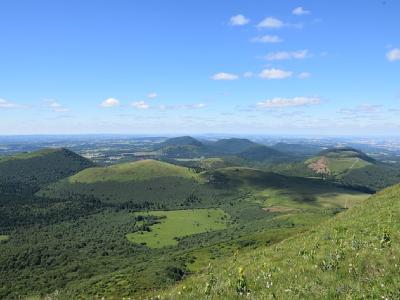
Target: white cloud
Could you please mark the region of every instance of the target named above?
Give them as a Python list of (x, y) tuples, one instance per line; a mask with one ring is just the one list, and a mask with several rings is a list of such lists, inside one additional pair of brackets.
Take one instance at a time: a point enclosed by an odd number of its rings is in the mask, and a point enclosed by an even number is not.
[(147, 109), (151, 106), (144, 101), (137, 101), (132, 103), (131, 102), (131, 106), (132, 106), (137, 109)]
[(148, 99), (154, 99), (158, 97), (158, 94), (154, 92), (153, 93), (149, 93), (147, 96)]
[(389, 61), (393, 61), (400, 60), (400, 48), (395, 48), (387, 52), (386, 56)]
[(23, 108), (23, 106), (21, 105), (16, 104), (12, 102), (8, 101), (4, 99), (0, 99), (0, 109), (1, 109), (5, 108), (3, 109), (19, 108)]
[(248, 24), (250, 21), (250, 19), (249, 19), (244, 16), (240, 14), (233, 16), (230, 19), (230, 25), (235, 26), (242, 26)]
[(276, 35), (262, 35), (264, 36), (253, 37), (255, 38), (251, 39), (252, 42), (267, 43), (278, 43), (283, 42), (283, 39)]
[(303, 59), (307, 57), (309, 53), (307, 49), (303, 49), (305, 50), (292, 51), (288, 51), (272, 52), (267, 54), (265, 58), (265, 59), (270, 61), (279, 60), (298, 59)]
[(309, 72), (302, 72), (298, 74), (298, 78), (302, 79), (306, 79), (312, 76), (311, 75)]
[(114, 98), (109, 98), (105, 100), (99, 105), (102, 107), (106, 108), (115, 107), (120, 105), (120, 101)]
[(267, 80), (274, 79), (283, 79), (291, 77), (293, 74), (293, 72), (279, 69), (272, 68), (270, 69), (265, 69), (258, 75), (263, 79), (269, 79)]
[(260, 108), (278, 108), (297, 107), (315, 105), (317, 105), (321, 103), (321, 99), (317, 97), (301, 97), (287, 98), (275, 97), (277, 98), (269, 99), (257, 103), (257, 107)]
[(221, 72), (219, 73), (217, 73), (212, 76), (211, 79), (216, 80), (234, 80), (238, 79), (238, 76), (234, 74)]
[(61, 104), (57, 101), (53, 99), (45, 99), (44, 102), (45, 102), (47, 107), (49, 108), (54, 112), (65, 112), (69, 111), (69, 109), (63, 105)]
[(306, 10), (302, 7), (298, 7), (294, 9), (293, 8), (292, 14), (295, 15), (299, 16), (304, 15), (310, 14), (311, 12), (307, 10)]
[(248, 78), (250, 78), (254, 76), (253, 72), (245, 72), (243, 75), (243, 77)]
[(264, 19), (257, 25), (257, 27), (262, 28), (280, 28), (284, 26), (285, 24), (280, 20), (276, 18), (272, 17), (268, 17)]

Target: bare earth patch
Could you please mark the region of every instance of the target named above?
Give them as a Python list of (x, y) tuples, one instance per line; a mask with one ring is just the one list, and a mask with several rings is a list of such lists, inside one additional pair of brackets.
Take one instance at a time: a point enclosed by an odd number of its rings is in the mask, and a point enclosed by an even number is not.
[(319, 174), (323, 174), (330, 175), (331, 173), (330, 169), (328, 167), (328, 162), (325, 156), (322, 157), (316, 161), (308, 165), (308, 167), (316, 173)]

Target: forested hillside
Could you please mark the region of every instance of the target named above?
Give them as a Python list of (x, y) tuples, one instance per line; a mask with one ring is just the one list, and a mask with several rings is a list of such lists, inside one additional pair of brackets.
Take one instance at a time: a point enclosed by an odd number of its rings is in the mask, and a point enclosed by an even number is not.
[(72, 175), (86, 168), (93, 166), (91, 161), (82, 157), (71, 151), (63, 148), (49, 149), (40, 150), (35, 152), (18, 154), (13, 156), (5, 156), (0, 158), (0, 189), (7, 189), (5, 190), (27, 188), (36, 189), (47, 184)]

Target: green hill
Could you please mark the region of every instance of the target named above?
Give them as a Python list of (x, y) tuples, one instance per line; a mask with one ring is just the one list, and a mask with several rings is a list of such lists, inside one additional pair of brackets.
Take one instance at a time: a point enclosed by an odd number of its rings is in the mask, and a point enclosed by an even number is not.
[(21, 188), (21, 186), (28, 186), (32, 188), (36, 188), (69, 176), (74, 174), (86, 168), (93, 166), (92, 162), (67, 149), (61, 148), (55, 149), (45, 149), (35, 152), (18, 154), (13, 156), (8, 156), (0, 158), (0, 185), (4, 186)]
[(180, 137), (170, 138), (157, 145), (158, 148), (161, 148), (171, 146), (185, 146), (189, 145), (194, 146), (201, 146), (203, 145), (201, 142), (194, 138), (189, 136), (182, 136)]
[(307, 167), (316, 173), (319, 174), (338, 177), (344, 176), (347, 173), (354, 169), (358, 168), (362, 168), (369, 165), (377, 163), (375, 160), (364, 153), (358, 150), (351, 148), (337, 148), (335, 149), (330, 149), (320, 152), (318, 156), (308, 160), (304, 163), (308, 166)]
[(107, 167), (99, 167), (89, 168), (67, 179), (71, 183), (86, 183), (88, 184), (98, 182), (115, 182), (138, 181), (150, 180), (162, 177), (179, 177), (189, 179), (198, 179), (197, 175), (189, 169), (180, 167), (172, 164), (154, 160), (143, 160), (139, 161), (114, 165)]
[(366, 154), (353, 148), (335, 148), (322, 151), (318, 155), (299, 163), (282, 164), (271, 167), (271, 170), (285, 175), (307, 177), (320, 177), (332, 181), (336, 181), (349, 186), (368, 189), (374, 191), (396, 184), (400, 182), (400, 168), (377, 161)]
[(168, 158), (197, 158), (206, 155), (206, 152), (203, 146), (189, 145), (178, 145), (174, 146), (166, 146), (162, 148), (162, 155)]
[(71, 177), (67, 178), (43, 188), (37, 195), (49, 198), (59, 198), (66, 199), (72, 196), (82, 195), (94, 197), (105, 203), (123, 205), (137, 209), (148, 208), (178, 208), (185, 203), (190, 195), (194, 194), (201, 198), (203, 194), (203, 181), (201, 177), (191, 169), (174, 165), (169, 163), (152, 160), (144, 160), (128, 163), (118, 164), (106, 167), (98, 167), (90, 168), (78, 173)]
[(162, 299), (238, 299), (246, 295), (252, 299), (398, 299), (400, 295), (400, 272), (398, 259), (400, 255), (400, 192), (400, 185), (386, 189), (363, 203), (308, 231), (273, 246), (236, 254), (231, 258), (215, 261), (199, 275), (188, 278), (178, 285), (162, 293), (158, 293)]
[(259, 146), (260, 145), (247, 139), (235, 138), (230, 138), (228, 139), (222, 139), (215, 142), (211, 143), (208, 145), (210, 153), (211, 152), (213, 152), (217, 154), (229, 155), (233, 155), (238, 154), (251, 148), (255, 146)]
[(170, 138), (159, 144), (155, 148), (160, 151), (164, 157), (173, 158), (192, 158), (199, 157), (205, 155), (206, 150), (204, 146), (201, 142), (194, 138), (189, 136), (184, 136), (180, 137)]

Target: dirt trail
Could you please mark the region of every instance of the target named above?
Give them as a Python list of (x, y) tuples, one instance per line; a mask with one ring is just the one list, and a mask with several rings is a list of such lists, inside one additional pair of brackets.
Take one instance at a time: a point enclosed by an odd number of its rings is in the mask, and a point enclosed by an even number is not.
[(349, 169), (350, 170), (352, 170), (354, 167), (360, 160), (361, 159), (357, 158), (354, 163), (353, 163)]

